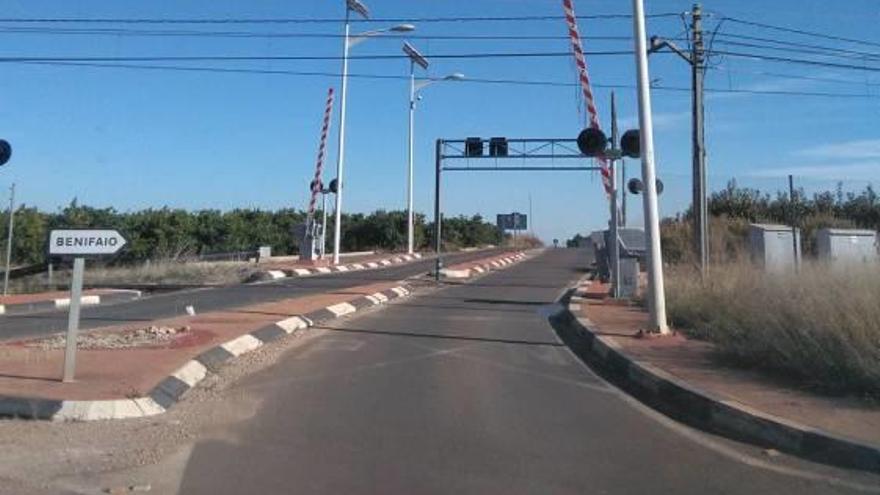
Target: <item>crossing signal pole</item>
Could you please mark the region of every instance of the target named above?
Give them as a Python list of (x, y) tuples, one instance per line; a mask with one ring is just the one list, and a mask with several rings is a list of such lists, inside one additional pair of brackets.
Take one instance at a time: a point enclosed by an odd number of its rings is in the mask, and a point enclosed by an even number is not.
[(692, 87), (692, 173), (693, 177), (692, 198), (692, 214), (694, 241), (694, 250), (699, 258), (701, 273), (705, 276), (709, 261), (707, 185), (706, 154), (704, 124), (704, 79), (706, 67), (706, 53), (702, 25), (702, 10), (700, 4), (694, 4), (691, 14), (691, 42), (690, 53), (684, 52), (673, 43), (658, 37), (651, 37), (651, 53), (667, 47), (691, 65)]

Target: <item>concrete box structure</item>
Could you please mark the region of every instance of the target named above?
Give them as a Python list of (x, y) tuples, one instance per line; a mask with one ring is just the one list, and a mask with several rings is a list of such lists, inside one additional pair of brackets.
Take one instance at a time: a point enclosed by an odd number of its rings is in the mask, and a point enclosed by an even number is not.
[(800, 229), (796, 230), (795, 238), (798, 246), (795, 252), (792, 240), (793, 233), (791, 227), (783, 225), (759, 224), (751, 224), (749, 228), (749, 243), (752, 260), (767, 271), (776, 272), (782, 272), (795, 269), (796, 263), (800, 263), (801, 251), (801, 238)]
[(818, 230), (816, 240), (817, 254), (820, 260), (826, 261), (836, 265), (841, 265), (867, 263), (873, 263), (878, 261), (877, 233), (871, 230), (843, 229), (826, 228)]
[(640, 271), (638, 258), (626, 257), (620, 259), (620, 283), (619, 288), (620, 296), (624, 298), (631, 298), (638, 296), (639, 276)]

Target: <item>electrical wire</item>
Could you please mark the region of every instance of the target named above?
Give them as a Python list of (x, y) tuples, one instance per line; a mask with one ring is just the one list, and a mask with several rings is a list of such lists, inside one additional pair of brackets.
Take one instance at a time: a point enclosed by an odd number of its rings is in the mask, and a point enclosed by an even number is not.
[(880, 52), (871, 52), (813, 44), (764, 37), (748, 35), (740, 33), (728, 33), (722, 32), (717, 35), (726, 38), (732, 37), (741, 39), (771, 43), (778, 45), (813, 49), (839, 53), (844, 53), (869, 57), (880, 57)]
[[(158, 37), (216, 37), (239, 38), (327, 38), (334, 39), (345, 38), (343, 33), (298, 33), (243, 31), (166, 30), (153, 30), (118, 28), (91, 28), (15, 27), (8, 27), (0, 26), (0, 33), (25, 34), (129, 36)], [(565, 41), (569, 40), (569, 36), (547, 35), (438, 35), (402, 34), (388, 33), (388, 35), (376, 39), (396, 40), (405, 39), (438, 40), (493, 41), (542, 40)], [(591, 35), (583, 38), (595, 40), (622, 41), (631, 41), (632, 37), (628, 35), (622, 36), (613, 36)]]
[[(24, 56), (0, 57), (0, 63), (7, 62), (124, 62), (195, 61), (331, 61), (342, 60), (343, 56), (281, 55), (199, 55), (197, 56), (113, 56), (108, 57), (96, 56), (88, 56), (84, 57), (72, 56), (43, 57), (39, 56)], [(570, 52), (499, 52), (489, 53), (431, 54), (431, 59), (477, 59), (500, 58), (549, 58), (570, 57)], [(386, 60), (409, 59), (407, 54), (383, 54), (373, 55), (348, 56), (348, 60)], [(594, 51), (585, 53), (592, 56), (631, 56), (633, 52), (629, 50), (617, 50), (615, 51)]]
[(880, 42), (871, 41), (828, 34), (788, 27), (741, 19), (735, 17), (723, 16), (729, 22), (783, 32), (801, 35), (857, 44), (880, 47)]
[(734, 52), (723, 50), (715, 50), (714, 53), (733, 57), (753, 59), (768, 61), (807, 65), (824, 67), (872, 72), (880, 72), (880, 67), (864, 65), (849, 64), (797, 58), (787, 57), (781, 57), (756, 53), (750, 53)]
[[(171, 65), (123, 64), (115, 63), (40, 61), (22, 61), (13, 63), (68, 67), (87, 67), (166, 71), (199, 72), (239, 74), (255, 74), (338, 78), (342, 75), (337, 72), (313, 71), (295, 71), (276, 69), (235, 68), (219, 67), (206, 67)], [(736, 89), (706, 88), (707, 93), (745, 94), (779, 96), (800, 96), (846, 98), (864, 98), (875, 99), (879, 96), (865, 93), (849, 93)], [(555, 81), (479, 78), (466, 78), (456, 83), (532, 86), (545, 87), (578, 87), (578, 83)], [(402, 75), (350, 73), (348, 77), (362, 79), (409, 81), (409, 76)], [(692, 88), (671, 86), (653, 85), (652, 90), (689, 93)], [(593, 84), (595, 88), (614, 89), (637, 89), (632, 84)], [(442, 80), (442, 78), (437, 78), (432, 80)]]
[[(338, 18), (255, 18), (251, 19), (243, 18), (0, 18), (0, 23), (49, 24), (75, 23), (86, 24), (313, 24), (344, 23), (346, 19)], [(353, 23), (398, 23), (403, 22), (426, 23), (467, 22), (520, 22), (543, 21), (562, 21), (564, 17), (556, 15), (532, 16), (480, 16), (389, 18), (349, 19)], [(632, 13), (610, 13), (605, 14), (579, 15), (578, 19), (601, 19), (605, 20), (624, 19), (632, 19)], [(659, 18), (676, 16), (680, 15), (678, 12), (646, 14), (646, 18)]]

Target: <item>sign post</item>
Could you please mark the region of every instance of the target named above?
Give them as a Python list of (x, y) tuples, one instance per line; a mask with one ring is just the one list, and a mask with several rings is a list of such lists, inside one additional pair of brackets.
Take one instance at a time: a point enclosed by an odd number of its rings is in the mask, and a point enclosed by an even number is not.
[(50, 232), (49, 241), (49, 257), (58, 257), (73, 258), (73, 271), (70, 292), (70, 298), (68, 324), (66, 336), (63, 373), (62, 382), (74, 382), (76, 354), (76, 342), (80, 317), (80, 310), (85, 262), (86, 257), (97, 257), (114, 255), (128, 242), (117, 230), (99, 229), (59, 229)]

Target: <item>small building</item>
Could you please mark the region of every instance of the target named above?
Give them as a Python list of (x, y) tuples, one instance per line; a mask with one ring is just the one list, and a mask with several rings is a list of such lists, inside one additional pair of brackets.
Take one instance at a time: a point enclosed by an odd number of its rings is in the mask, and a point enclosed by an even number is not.
[[(762, 224), (749, 224), (749, 244), (752, 261), (767, 271), (776, 272), (782, 272), (794, 269), (800, 261), (802, 251), (800, 230), (784, 225)], [(793, 236), (796, 244), (793, 244)]]
[(868, 230), (823, 228), (817, 231), (816, 244), (818, 259), (837, 265), (865, 263), (875, 263), (878, 259), (877, 236), (876, 231)]

